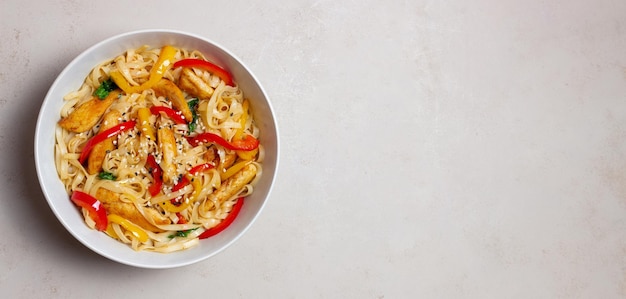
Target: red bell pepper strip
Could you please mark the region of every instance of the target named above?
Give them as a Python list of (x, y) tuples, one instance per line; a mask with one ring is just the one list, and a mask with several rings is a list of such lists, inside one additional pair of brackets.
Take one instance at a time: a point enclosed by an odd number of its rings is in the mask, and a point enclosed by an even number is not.
[(176, 214), (178, 218), (177, 224), (184, 224), (188, 223), (187, 219), (181, 214), (177, 212)]
[(162, 112), (164, 113), (177, 124), (187, 124), (187, 121), (180, 111), (177, 111), (171, 108), (163, 106), (151, 106), (150, 110), (152, 114), (157, 115)]
[[(190, 176), (191, 175), (195, 175), (199, 172), (213, 168), (214, 168), (214, 165), (210, 163), (205, 163), (194, 166), (189, 171)], [(178, 183), (173, 186), (171, 192), (175, 192), (181, 189), (189, 184), (190, 182), (189, 178), (187, 176), (183, 176), (179, 181)], [(172, 199), (172, 203), (174, 203), (176, 199)]]
[(72, 194), (70, 198), (72, 202), (78, 206), (87, 210), (90, 216), (95, 222), (95, 226), (97, 230), (102, 231), (106, 230), (108, 223), (107, 214), (105, 209), (102, 205), (100, 201), (88, 194), (81, 191), (75, 190)]
[(97, 144), (109, 138), (117, 135), (122, 132), (129, 130), (135, 127), (136, 123), (135, 121), (126, 121), (128, 122), (121, 123), (98, 134), (91, 138), (86, 144), (83, 149), (79, 158), (79, 161), (81, 164), (84, 163), (93, 147)]
[(215, 235), (221, 232), (231, 225), (239, 213), (242, 207), (244, 200), (241, 196), (233, 206), (230, 212), (224, 220), (215, 226), (205, 231), (199, 235), (199, 239), (204, 239)]
[[(174, 192), (175, 192), (183, 188), (189, 184), (190, 183), (186, 176), (184, 176), (173, 186), (171, 191)], [(171, 200), (174, 201), (174, 199)]]
[(152, 176), (154, 180), (153, 184), (148, 187), (148, 191), (152, 196), (156, 196), (160, 191), (162, 186), (162, 171), (160, 167), (156, 161), (153, 155), (149, 154), (146, 161), (146, 165), (148, 166), (148, 169)]
[(187, 59), (183, 59), (178, 61), (174, 63), (173, 68), (182, 67), (193, 67), (200, 68), (206, 70), (219, 77), (224, 81), (226, 85), (234, 86), (232, 77), (227, 71), (220, 67), (210, 62), (200, 59), (189, 58)]
[(248, 151), (256, 149), (259, 145), (259, 141), (251, 135), (247, 135), (243, 139), (235, 140), (229, 142), (218, 135), (211, 133), (201, 133), (194, 137), (187, 137), (188, 142), (193, 146), (197, 146), (201, 142), (207, 143), (209, 142), (216, 143), (230, 150), (239, 150)]
[(199, 172), (214, 168), (215, 167), (213, 164), (209, 163), (205, 163), (194, 166), (189, 171), (189, 172), (191, 175), (195, 175)]

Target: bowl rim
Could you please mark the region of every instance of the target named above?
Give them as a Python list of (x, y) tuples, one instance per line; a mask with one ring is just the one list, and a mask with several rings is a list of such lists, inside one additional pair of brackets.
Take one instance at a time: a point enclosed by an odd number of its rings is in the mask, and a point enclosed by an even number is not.
[[(57, 76), (49, 88), (44, 98), (37, 116), (34, 138), (34, 155), (36, 172), (40, 187), (48, 205), (57, 219), (72, 236), (82, 244), (101, 256), (122, 264), (141, 268), (154, 269), (165, 269), (190, 265), (207, 259), (221, 252), (232, 245), (247, 232), (261, 214), (271, 196), (277, 177), (280, 160), (280, 134), (275, 112), (269, 96), (258, 78), (240, 58), (222, 45), (212, 40), (197, 34), (179, 30), (167, 29), (142, 29), (115, 34), (96, 43), (82, 51), (67, 64)], [(217, 248), (205, 254), (192, 258), (179, 261), (178, 260), (164, 259), (166, 262), (156, 264), (133, 260), (112, 255), (101, 248), (95, 246), (77, 234), (72, 226), (68, 224), (64, 217), (57, 209), (51, 199), (52, 190), (48, 190), (48, 185), (42, 171), (43, 163), (41, 155), (44, 150), (42, 146), (42, 133), (51, 131), (43, 127), (43, 120), (53, 93), (67, 73), (86, 57), (106, 45), (132, 37), (145, 37), (151, 35), (162, 35), (173, 36), (185, 39), (191, 39), (215, 48), (223, 53), (233, 62), (237, 64), (251, 77), (252, 81), (262, 96), (272, 120), (263, 120), (270, 124), (273, 129), (273, 136), (275, 151), (273, 172), (269, 173), (263, 172), (264, 176), (271, 174), (266, 194), (262, 199), (260, 205), (244, 227), (229, 240)], [(155, 254), (160, 256), (175, 255), (179, 252), (164, 254), (148, 252), (138, 252), (140, 253)], [(138, 253), (124, 244), (130, 252)], [(55, 174), (57, 166), (53, 164)], [(192, 249), (187, 249), (180, 252), (184, 252)]]

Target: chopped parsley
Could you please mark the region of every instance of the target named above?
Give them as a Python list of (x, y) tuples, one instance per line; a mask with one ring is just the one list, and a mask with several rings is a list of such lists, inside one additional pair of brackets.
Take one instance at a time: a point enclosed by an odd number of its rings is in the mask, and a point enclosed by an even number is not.
[(193, 231), (197, 230), (199, 228), (195, 228), (193, 229), (185, 230), (181, 231), (177, 231), (175, 234), (167, 236), (169, 237), (167, 238), (173, 239), (171, 238), (180, 237), (186, 237)]
[(111, 173), (106, 171), (103, 171), (99, 173), (98, 177), (101, 179), (106, 180), (110, 180), (114, 181), (118, 178)]
[(110, 79), (103, 81), (99, 87), (95, 90), (94, 95), (98, 97), (99, 99), (103, 99), (107, 97), (110, 92), (117, 88), (117, 85)]
[(197, 108), (199, 101), (196, 97), (188, 102), (188, 106), (189, 108), (192, 112), (192, 118), (191, 123), (190, 121), (188, 125), (189, 127), (189, 133), (194, 132), (196, 128), (198, 115), (197, 114)]

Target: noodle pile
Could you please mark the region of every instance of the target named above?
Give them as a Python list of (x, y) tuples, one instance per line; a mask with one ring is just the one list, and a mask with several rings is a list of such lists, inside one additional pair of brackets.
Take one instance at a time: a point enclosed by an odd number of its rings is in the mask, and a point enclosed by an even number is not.
[[(179, 110), (169, 97), (161, 94), (154, 87), (131, 93), (120, 90), (117, 97), (94, 126), (83, 132), (73, 132), (57, 124), (55, 132), (55, 161), (57, 172), (69, 195), (78, 190), (95, 197), (106, 209), (109, 219), (105, 233), (137, 250), (168, 252), (186, 249), (199, 243), (199, 235), (217, 225), (228, 216), (235, 203), (253, 192), (253, 186), (262, 174), (263, 145), (253, 150), (233, 150), (214, 142), (202, 142), (194, 146), (189, 138), (205, 133), (214, 133), (230, 143), (249, 135), (258, 140), (259, 132), (251, 113), (248, 101), (236, 85), (230, 86), (220, 77), (202, 68), (169, 66), (161, 76), (180, 87), (186, 101), (198, 100), (192, 108), (198, 116), (193, 125), (178, 123), (163, 113), (150, 113), (145, 124), (140, 121), (140, 108), (163, 107)], [(121, 73), (130, 86), (140, 86), (148, 81), (163, 49), (144, 46), (126, 52), (95, 67), (78, 90), (65, 95), (60, 117), (66, 118), (81, 106), (94, 99), (94, 91), (115, 72)], [(79, 158), (87, 142), (112, 124), (106, 122), (107, 115), (116, 115), (118, 124), (136, 119), (137, 126), (111, 137), (113, 147), (103, 152), (102, 164), (96, 173), (90, 173), (85, 163), (81, 163)], [(154, 197), (148, 189), (159, 180), (147, 162), (151, 155), (162, 169), (163, 185)], [(201, 52), (175, 48), (174, 61), (190, 58), (206, 60)], [(87, 226), (94, 228), (96, 223), (85, 208), (82, 212)], [(167, 150), (166, 138), (161, 135), (162, 130), (173, 136), (171, 152)], [(194, 90), (184, 89), (183, 80), (192, 78)], [(192, 174), (188, 173), (195, 167), (202, 164), (210, 166)], [(151, 127), (156, 133), (148, 134), (141, 124)], [(244, 171), (254, 171), (245, 179), (240, 179)], [(111, 214), (118, 216), (117, 221), (111, 221)], [(118, 218), (131, 225), (123, 225)], [(149, 238), (142, 238), (143, 233)]]

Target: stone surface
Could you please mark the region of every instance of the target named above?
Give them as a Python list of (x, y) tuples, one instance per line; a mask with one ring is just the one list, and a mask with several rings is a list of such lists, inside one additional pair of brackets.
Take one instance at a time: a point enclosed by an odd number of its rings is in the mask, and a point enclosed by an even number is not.
[[(617, 0), (530, 1), (496, 0), (462, 1), (182, 1), (63, 1), (3, 0), (0, 4), (0, 208), (0, 290), (10, 298), (115, 298), (204, 296), (218, 298), (626, 298), (626, 34), (626, 2)], [(244, 237), (218, 256), (192, 266), (168, 270), (143, 270), (114, 263), (90, 251), (71, 237), (51, 212), (39, 188), (33, 161), (33, 135), (39, 107), (52, 81), (72, 58), (98, 41), (123, 32), (148, 28), (178, 29), (202, 35), (228, 48), (243, 60), (263, 83), (277, 113), (281, 137), (282, 154), (277, 184), (262, 215)]]

